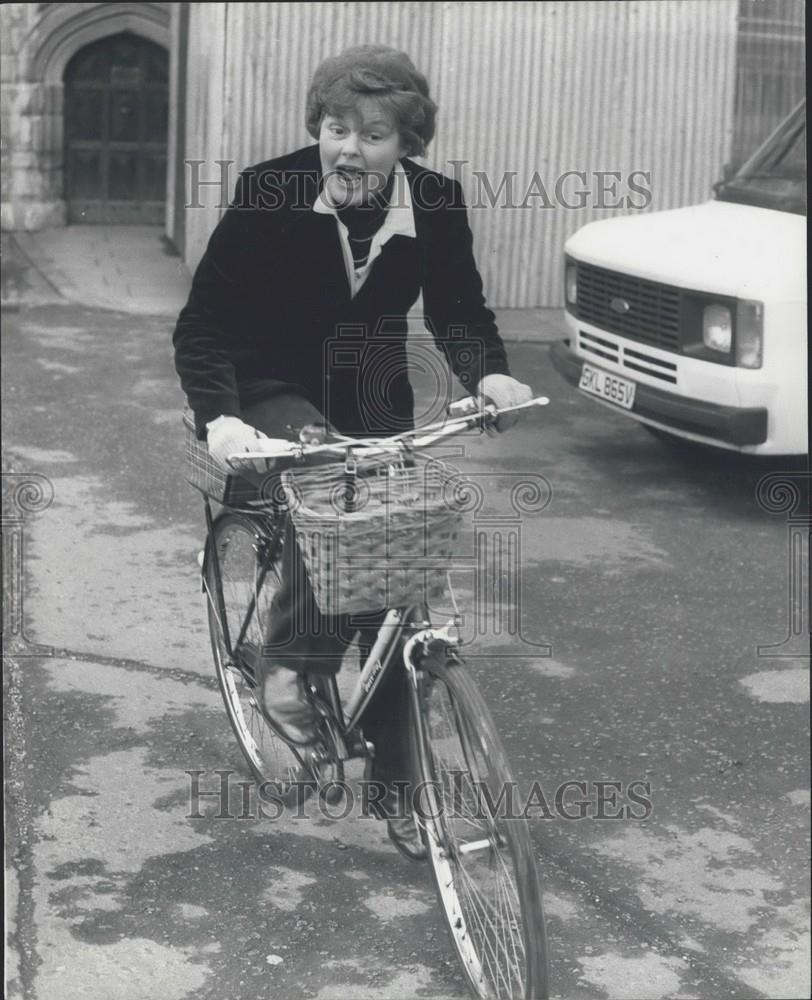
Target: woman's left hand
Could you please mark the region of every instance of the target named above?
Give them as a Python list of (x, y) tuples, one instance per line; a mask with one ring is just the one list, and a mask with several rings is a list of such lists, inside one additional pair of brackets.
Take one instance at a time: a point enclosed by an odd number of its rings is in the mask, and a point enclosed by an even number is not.
[[(529, 401), (532, 397), (532, 391), (530, 387), (509, 376), (497, 373), (485, 375), (480, 381), (476, 392), (479, 397), (488, 397), (499, 408), (514, 406)], [(501, 415), (497, 420), (496, 429), (501, 432), (513, 426), (519, 420), (519, 412)]]

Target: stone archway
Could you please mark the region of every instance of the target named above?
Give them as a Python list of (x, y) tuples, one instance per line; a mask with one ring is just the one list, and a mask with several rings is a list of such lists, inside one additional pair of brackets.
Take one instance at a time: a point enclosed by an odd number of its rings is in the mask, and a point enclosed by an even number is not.
[(4, 229), (31, 230), (65, 224), (66, 214), (64, 176), (64, 73), (71, 59), (86, 46), (103, 38), (128, 32), (170, 50), (170, 3), (59, 3), (34, 5), (8, 5), (30, 8), (28, 31), (19, 41), (19, 73), (13, 83), (5, 86), (4, 128), (13, 150), (4, 182), (2, 224)]
[(57, 85), (62, 83), (67, 65), (71, 58), (88, 44), (111, 35), (130, 32), (169, 49), (170, 43), (170, 15), (168, 3), (118, 3), (81, 3), (49, 4), (37, 27), (38, 43), (33, 54), (31, 73), (32, 77), (48, 85)]

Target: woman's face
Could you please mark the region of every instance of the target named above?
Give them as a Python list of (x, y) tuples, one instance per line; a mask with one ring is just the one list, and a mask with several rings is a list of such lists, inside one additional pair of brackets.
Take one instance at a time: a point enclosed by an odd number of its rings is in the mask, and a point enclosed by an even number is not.
[(397, 160), (405, 155), (395, 123), (372, 99), (362, 97), (354, 111), (338, 115), (327, 115), (322, 121), (319, 138), (319, 145), (325, 192), (333, 205), (340, 208), (355, 206), (365, 203), (377, 192), (382, 190)]

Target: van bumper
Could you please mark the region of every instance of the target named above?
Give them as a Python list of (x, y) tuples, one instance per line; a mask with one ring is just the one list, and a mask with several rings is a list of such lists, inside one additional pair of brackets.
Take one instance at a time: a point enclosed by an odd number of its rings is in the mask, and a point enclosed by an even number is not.
[[(710, 438), (732, 446), (749, 446), (763, 444), (767, 439), (768, 410), (762, 407), (743, 408), (720, 405), (667, 392), (636, 381), (633, 409), (627, 410), (617, 407), (619, 413), (651, 420), (671, 429)], [(554, 367), (568, 382), (577, 387), (579, 383), (584, 360), (571, 350), (568, 339), (554, 343), (550, 349)]]

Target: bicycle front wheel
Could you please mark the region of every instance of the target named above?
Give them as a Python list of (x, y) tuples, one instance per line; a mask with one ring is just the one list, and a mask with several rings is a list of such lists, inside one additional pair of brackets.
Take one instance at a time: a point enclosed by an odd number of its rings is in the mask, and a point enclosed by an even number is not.
[(516, 786), (490, 714), (471, 676), (455, 657), (441, 663), (432, 655), (422, 664), (418, 698), (420, 709), (416, 747), (420, 778), (416, 803), (445, 920), (468, 983), (477, 998), (534, 998), (544, 1000), (548, 996), (547, 947), (540, 887), (527, 820), (514, 810)]
[[(296, 780), (301, 768), (301, 759), (268, 723), (257, 705), (258, 691), (240, 667), (242, 652), (252, 652), (255, 659), (261, 650), (268, 623), (272, 599), (280, 584), (285, 533), (281, 524), (226, 511), (216, 518), (206, 560), (205, 585), (207, 597), (209, 628), (217, 678), (234, 734), (256, 780), (284, 787)], [(223, 609), (219, 600), (217, 566), (222, 589)]]

